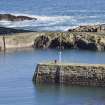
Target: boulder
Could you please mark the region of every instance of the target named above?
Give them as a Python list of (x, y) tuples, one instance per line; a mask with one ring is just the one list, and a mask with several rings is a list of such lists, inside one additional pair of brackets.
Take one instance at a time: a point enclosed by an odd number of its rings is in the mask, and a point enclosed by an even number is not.
[(0, 20), (13, 21), (18, 21), (31, 20), (36, 20), (38, 19), (26, 16), (17, 16), (9, 14), (0, 14)]

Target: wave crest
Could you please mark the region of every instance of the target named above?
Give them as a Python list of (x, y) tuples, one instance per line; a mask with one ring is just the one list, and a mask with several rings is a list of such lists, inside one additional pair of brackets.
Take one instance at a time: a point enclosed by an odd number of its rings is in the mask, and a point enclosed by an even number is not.
[[(57, 30), (61, 31), (65, 31), (69, 29), (69, 28), (73, 28), (78, 26), (80, 25), (95, 24), (99, 24), (104, 22), (101, 21), (97, 21), (97, 19), (101, 17), (97, 16), (94, 16), (96, 15), (90, 16), (40, 16), (36, 15), (22, 14), (18, 13), (16, 14), (12, 13), (12, 14), (17, 16), (22, 15), (31, 17), (36, 18), (38, 19), (36, 20), (27, 20), (19, 22), (13, 21), (15, 22), (5, 21), (0, 21), (0, 25), (6, 27), (16, 28), (29, 29), (36, 31), (57, 31)], [(95, 20), (96, 18), (96, 22)]]

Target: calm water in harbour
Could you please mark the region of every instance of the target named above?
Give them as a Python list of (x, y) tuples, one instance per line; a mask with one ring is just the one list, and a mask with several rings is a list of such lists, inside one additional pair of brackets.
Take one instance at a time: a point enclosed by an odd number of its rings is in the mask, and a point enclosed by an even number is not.
[[(58, 59), (58, 51), (54, 50), (38, 50), (26, 49), (28, 50), (12, 51), (8, 51), (5, 55), (2, 53), (0, 53), (0, 105), (105, 105), (105, 88), (82, 87), (68, 86), (48, 85), (34, 85), (32, 81), (32, 77), (37, 63), (40, 62), (48, 61), (56, 59)], [(71, 50), (65, 50), (67, 51), (63, 51), (62, 58), (62, 60), (65, 62), (84, 63), (99, 63), (104, 64), (105, 62), (105, 53), (103, 52), (91, 52), (87, 51)]]

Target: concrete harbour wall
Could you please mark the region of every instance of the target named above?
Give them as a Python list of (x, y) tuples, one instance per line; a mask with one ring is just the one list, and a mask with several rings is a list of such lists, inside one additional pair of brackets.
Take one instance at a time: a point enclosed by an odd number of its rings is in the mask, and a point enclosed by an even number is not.
[(87, 86), (98, 86), (105, 87), (105, 65), (103, 64), (104, 65), (94, 64), (57, 64), (49, 63), (51, 64), (46, 63), (44, 64), (38, 64), (35, 71), (33, 78), (33, 81), (36, 83), (52, 83), (56, 84), (54, 83), (63, 84), (76, 85)]

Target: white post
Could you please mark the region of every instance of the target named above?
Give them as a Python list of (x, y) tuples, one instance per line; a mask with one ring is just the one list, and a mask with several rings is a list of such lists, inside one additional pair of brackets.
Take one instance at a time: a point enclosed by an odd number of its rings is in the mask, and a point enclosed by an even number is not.
[(62, 58), (62, 52), (60, 50), (59, 55), (59, 61), (61, 64)]
[(60, 49), (59, 54), (59, 61), (61, 64), (62, 58), (62, 43), (61, 34), (60, 36), (60, 43), (59, 48), (60, 46), (59, 51)]

